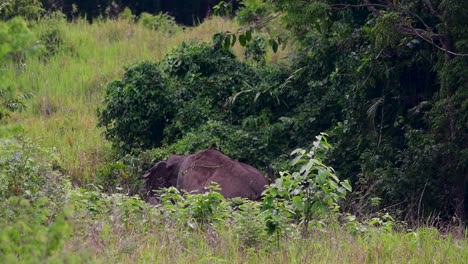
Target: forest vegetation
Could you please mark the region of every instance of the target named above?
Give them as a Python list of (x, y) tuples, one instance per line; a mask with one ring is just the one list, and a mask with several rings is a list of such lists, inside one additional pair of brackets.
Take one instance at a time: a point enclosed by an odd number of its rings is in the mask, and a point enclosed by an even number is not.
[[(8, 263), (114, 262), (289, 263), (394, 263), (465, 263), (468, 258), (468, 7), (464, 0), (411, 0), (407, 1), (359, 0), (130, 1), (0, 0), (0, 258)], [(160, 205), (146, 204), (147, 195), (142, 176), (151, 166), (173, 154), (187, 154), (211, 147), (263, 171), (273, 167), (276, 179), (265, 190), (261, 201), (223, 198), (215, 185), (205, 194), (188, 194), (174, 188), (160, 190)]]

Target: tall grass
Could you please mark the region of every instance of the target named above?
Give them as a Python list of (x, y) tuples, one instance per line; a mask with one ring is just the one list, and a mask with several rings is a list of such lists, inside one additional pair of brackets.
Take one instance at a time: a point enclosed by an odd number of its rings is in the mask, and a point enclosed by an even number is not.
[[(104, 140), (101, 129), (96, 128), (96, 112), (101, 102), (106, 84), (122, 76), (124, 67), (138, 61), (145, 60), (158, 61), (169, 51), (184, 41), (191, 40), (211, 41), (212, 35), (220, 31), (237, 31), (238, 27), (233, 21), (217, 18), (212, 18), (195, 27), (171, 34), (150, 30), (140, 25), (124, 20), (105, 20), (90, 24), (81, 18), (71, 23), (62, 20), (54, 21), (54, 26), (62, 31), (64, 42), (58, 53), (46, 60), (34, 56), (26, 60), (23, 65), (7, 65), (7, 72), (21, 90), (33, 93), (33, 98), (28, 103), (26, 112), (12, 115), (9, 125), (22, 125), (26, 135), (38, 141), (44, 146), (57, 148), (64, 168), (75, 182), (86, 183), (95, 176), (97, 166), (107, 157), (111, 150), (108, 142)], [(51, 23), (39, 23), (32, 29), (38, 33), (47, 30)], [(242, 49), (237, 44), (232, 50), (241, 57)], [(271, 60), (277, 61), (280, 54), (270, 55)]]
[(266, 243), (259, 246), (247, 247), (231, 229), (220, 230), (192, 231), (160, 227), (148, 230), (146, 234), (123, 231), (103, 231), (102, 227), (90, 227), (88, 237), (70, 241), (66, 246), (66, 252), (77, 252), (81, 255), (85, 254), (98, 263), (105, 263), (109, 261), (117, 263), (279, 263), (391, 263), (468, 263), (468, 245), (467, 240), (455, 240), (450, 236), (443, 236), (435, 229), (421, 229), (413, 233), (382, 232), (381, 230), (373, 230), (363, 235), (352, 235), (339, 228), (313, 232), (310, 237), (299, 239), (282, 239), (277, 243)]

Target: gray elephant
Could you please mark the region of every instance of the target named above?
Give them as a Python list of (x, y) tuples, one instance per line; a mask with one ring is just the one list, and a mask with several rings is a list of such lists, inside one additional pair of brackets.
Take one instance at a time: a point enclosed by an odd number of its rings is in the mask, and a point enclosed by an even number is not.
[(153, 190), (174, 186), (179, 190), (198, 193), (205, 192), (212, 181), (216, 183), (222, 188), (219, 192), (226, 198), (238, 197), (247, 198), (253, 200), (259, 200), (263, 191), (268, 183), (266, 179), (261, 172), (253, 167), (230, 158), (218, 151), (211, 149), (206, 149), (190, 155), (172, 155), (165, 161), (160, 161), (155, 165), (143, 176), (146, 181), (146, 188), (150, 196), (150, 201), (155, 202)]

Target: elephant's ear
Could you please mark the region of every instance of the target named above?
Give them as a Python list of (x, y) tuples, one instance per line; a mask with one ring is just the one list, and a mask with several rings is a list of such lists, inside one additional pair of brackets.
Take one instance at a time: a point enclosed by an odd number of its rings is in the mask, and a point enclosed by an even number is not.
[[(150, 177), (154, 177), (154, 175), (161, 174), (167, 173), (166, 172), (167, 168), (166, 170), (167, 163), (164, 161), (160, 161), (154, 166), (145, 174), (143, 176), (144, 179), (148, 179)], [(164, 175), (163, 177), (165, 177)]]

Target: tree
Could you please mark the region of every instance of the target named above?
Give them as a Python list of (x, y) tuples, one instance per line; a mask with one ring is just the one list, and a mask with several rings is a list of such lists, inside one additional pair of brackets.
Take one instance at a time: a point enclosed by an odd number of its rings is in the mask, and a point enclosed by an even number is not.
[[(304, 76), (305, 94), (314, 95), (321, 86), (327, 89), (321, 95), (322, 99), (335, 94), (327, 106), (336, 105), (343, 114), (327, 125), (338, 142), (334, 158), (336, 170), (360, 183), (357, 192), (366, 197), (374, 195), (383, 197), (385, 206), (405, 202), (406, 206), (400, 208), (408, 215), (412, 214), (411, 209), (418, 212), (413, 214), (419, 218), (421, 209), (441, 211), (445, 216), (454, 215), (465, 218), (468, 212), (466, 163), (468, 165), (467, 144), (467, 106), (467, 83), (468, 36), (467, 29), (468, 13), (466, 3), (460, 0), (388, 1), (350, 1), (322, 0), (314, 1), (292, 0), (274, 0), (275, 8), (284, 12), (284, 21), (294, 33), (303, 55)], [(323, 120), (322, 116), (310, 112), (317, 120)], [(363, 206), (357, 201), (357, 207)]]

